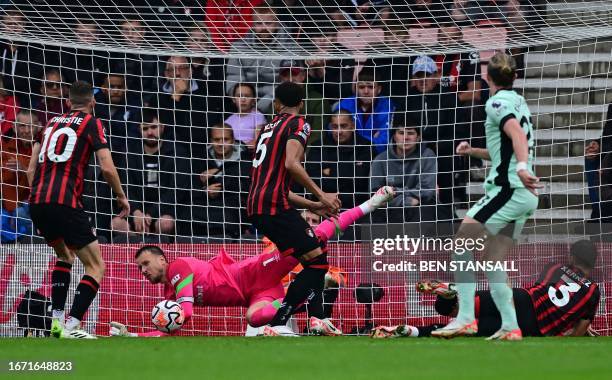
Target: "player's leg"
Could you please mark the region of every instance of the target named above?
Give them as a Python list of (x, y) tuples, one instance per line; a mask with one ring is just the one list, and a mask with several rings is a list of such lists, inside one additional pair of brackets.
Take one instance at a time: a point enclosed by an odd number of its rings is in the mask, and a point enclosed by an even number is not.
[(283, 302), (277, 313), (270, 324), (274, 326), (284, 326), (299, 306), (308, 300), (312, 293), (323, 289), (325, 273), (329, 267), (326, 254), (322, 248), (323, 243), (319, 241), (312, 229), (297, 211), (293, 209), (273, 216), (257, 216), (251, 219), (255, 227), (276, 244), (281, 256), (292, 256), (300, 260), (304, 269), (298, 274), (290, 285)]
[(273, 318), (280, 307), (282, 302), (282, 298), (276, 299), (270, 298), (268, 299), (262, 299), (250, 305), (247, 310), (246, 315), (247, 320), (248, 324), (254, 327), (260, 327), (268, 324)]
[[(490, 217), (487, 223), (487, 227), (494, 236), (487, 244), (486, 259), (494, 261), (503, 261), (514, 244), (527, 220), (537, 207), (538, 198), (526, 189), (513, 189), (510, 199)], [(517, 319), (512, 290), (508, 283), (507, 272), (503, 271), (488, 271), (487, 275), (492, 298), (495, 302), (501, 316), (501, 329), (490, 338), (513, 340), (520, 339), (521, 335)]]
[(344, 231), (362, 217), (372, 212), (388, 202), (396, 195), (392, 187), (388, 186), (383, 186), (367, 201), (349, 210), (340, 213), (337, 219), (331, 219), (325, 220), (318, 225), (315, 231), (322, 241), (326, 242), (330, 239), (341, 234)]
[(273, 328), (268, 325), (275, 316), (282, 303), (282, 299), (285, 293), (282, 285), (278, 282), (276, 286), (256, 292), (252, 297), (246, 314), (247, 320), (249, 325), (256, 328), (264, 326), (263, 335), (282, 336), (298, 336), (292, 329), (287, 326), (276, 326)]
[(65, 305), (68, 291), (71, 279), (71, 271), (75, 256), (73, 252), (67, 247), (62, 239), (54, 243), (53, 248), (58, 258), (52, 271), (51, 280), (52, 319), (51, 334), (56, 337), (60, 336), (63, 326), (65, 318)]
[[(476, 279), (474, 270), (465, 269), (454, 272), (455, 280), (455, 287), (458, 299), (458, 312), (456, 318), (443, 328), (433, 331), (431, 335), (437, 337), (451, 338), (455, 336), (476, 334), (478, 330), (474, 310), (474, 298), (476, 290)], [(480, 222), (470, 216), (471, 209), (464, 219), (455, 237), (456, 240), (474, 239), (474, 240), (485, 237), (485, 228)], [(452, 255), (452, 261), (461, 262), (463, 267), (468, 263), (474, 260), (474, 252), (464, 249), (455, 251)], [(457, 246), (463, 247), (463, 244)]]
[[(308, 302), (318, 292), (322, 292), (324, 285), (324, 279), (329, 266), (327, 259), (327, 253), (320, 247), (309, 250), (303, 255), (299, 257), (304, 269), (296, 275), (294, 281), (290, 284), (283, 302), (276, 315), (270, 323), (273, 326), (285, 326), (288, 320), (303, 303)], [(315, 244), (320, 244), (313, 238)]]
[(96, 296), (105, 271), (105, 265), (100, 253), (100, 249), (97, 239), (83, 247), (76, 250), (76, 255), (82, 263), (85, 269), (85, 273), (82, 277), (76, 289), (72, 307), (70, 311), (69, 317), (66, 322), (65, 328), (68, 333), (74, 330), (80, 330), (80, 325), (84, 315)]
[(372, 329), (370, 333), (370, 338), (378, 339), (408, 337), (430, 337), (432, 332), (442, 327), (440, 324), (431, 324), (433, 325), (423, 326), (400, 325), (394, 326), (378, 326)]
[(30, 206), (31, 218), (36, 228), (45, 239), (48, 245), (54, 249), (58, 260), (55, 264), (51, 274), (52, 323), (51, 330), (52, 337), (60, 337), (63, 327), (65, 316), (65, 305), (68, 291), (71, 279), (71, 271), (74, 260), (74, 254), (66, 245), (63, 239), (61, 228), (62, 223), (56, 222), (60, 211), (57, 206), (51, 205), (35, 205)]
[(84, 267), (85, 272), (76, 288), (75, 295), (73, 302), (62, 336), (68, 338), (95, 338), (79, 328), (84, 315), (97, 294), (99, 288), (99, 284), (104, 276), (105, 268), (97, 238), (94, 234), (86, 214), (83, 210), (68, 209), (64, 211), (65, 217), (62, 232), (66, 246), (74, 251)]

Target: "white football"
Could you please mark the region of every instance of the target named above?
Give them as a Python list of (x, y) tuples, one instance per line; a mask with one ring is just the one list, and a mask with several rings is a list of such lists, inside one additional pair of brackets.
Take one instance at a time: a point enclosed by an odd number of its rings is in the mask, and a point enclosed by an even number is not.
[(167, 333), (175, 331), (182, 327), (184, 316), (182, 307), (177, 302), (169, 300), (165, 300), (160, 302), (153, 308), (151, 316), (152, 322), (158, 330)]

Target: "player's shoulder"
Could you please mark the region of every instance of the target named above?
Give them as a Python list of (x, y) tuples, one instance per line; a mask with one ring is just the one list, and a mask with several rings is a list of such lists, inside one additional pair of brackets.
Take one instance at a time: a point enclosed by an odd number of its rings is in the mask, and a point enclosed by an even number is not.
[(514, 113), (519, 111), (521, 106), (524, 102), (523, 97), (519, 95), (514, 91), (502, 90), (504, 91), (499, 91), (487, 101), (486, 108), (489, 113), (493, 113), (499, 115), (503, 115), (509, 113)]

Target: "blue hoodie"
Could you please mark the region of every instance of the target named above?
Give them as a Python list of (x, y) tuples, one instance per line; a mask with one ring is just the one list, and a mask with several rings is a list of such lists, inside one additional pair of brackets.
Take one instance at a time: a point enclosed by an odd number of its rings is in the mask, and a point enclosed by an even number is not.
[(376, 152), (380, 153), (386, 150), (389, 139), (389, 129), (392, 124), (393, 117), (396, 107), (389, 97), (375, 97), (372, 114), (364, 113), (358, 105), (358, 101), (356, 95), (349, 98), (342, 99), (333, 107), (332, 112), (342, 109), (350, 112), (354, 115), (355, 127), (357, 134), (372, 142), (375, 147)]

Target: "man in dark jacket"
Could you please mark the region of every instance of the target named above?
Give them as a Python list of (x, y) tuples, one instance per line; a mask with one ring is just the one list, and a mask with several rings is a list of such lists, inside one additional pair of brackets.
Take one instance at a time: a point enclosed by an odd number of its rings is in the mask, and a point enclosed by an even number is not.
[(373, 155), (373, 147), (370, 141), (355, 133), (355, 125), (352, 113), (348, 110), (340, 109), (332, 114), (328, 128), (323, 135), (323, 146), (314, 146), (310, 148), (306, 158), (306, 168), (312, 179), (320, 180), (320, 187), (329, 192), (338, 193), (344, 209), (350, 209), (370, 198), (369, 177), (370, 166)]
[(168, 142), (160, 139), (165, 126), (160, 122), (154, 110), (144, 109), (142, 122), (140, 126), (142, 140), (131, 142), (128, 157), (128, 193), (130, 197), (132, 213), (129, 228), (125, 219), (113, 218), (113, 230), (120, 231), (131, 231), (136, 233), (173, 235), (177, 229), (178, 223), (189, 221), (191, 216), (189, 212), (189, 191), (191, 184), (189, 175), (190, 165), (189, 161), (183, 158), (184, 152), (182, 145)]
[(165, 80), (160, 89), (160, 93), (151, 100), (151, 107), (159, 109), (160, 121), (167, 126), (163, 136), (163, 140), (175, 140), (182, 143), (188, 144), (190, 149), (185, 153), (189, 154), (193, 151), (206, 149), (205, 145), (207, 141), (207, 127), (221, 121), (223, 108), (221, 99), (213, 97), (208, 98), (208, 87), (205, 83), (194, 78), (191, 65), (187, 57), (173, 56), (168, 59), (164, 72)]
[(417, 118), (417, 123), (421, 126), (422, 142), (436, 153), (438, 167), (437, 184), (439, 188), (439, 203), (437, 219), (441, 221), (451, 221), (454, 216), (453, 200), (454, 172), (461, 170), (455, 162), (455, 144), (469, 137), (468, 131), (462, 130), (460, 126), (455, 125), (457, 108), (457, 99), (456, 94), (443, 91), (440, 84), (440, 77), (436, 63), (432, 58), (425, 56), (419, 56), (412, 64), (410, 87), (406, 107), (407, 111), (414, 111), (406, 118)]
[(252, 154), (239, 142), (235, 140), (231, 126), (223, 124), (219, 124), (210, 128), (209, 140), (210, 144), (203, 157), (193, 160), (194, 173), (193, 212), (194, 221), (193, 234), (197, 236), (209, 236), (231, 238), (238, 238), (247, 227), (245, 223), (245, 205), (249, 187), (249, 176), (252, 163)]

